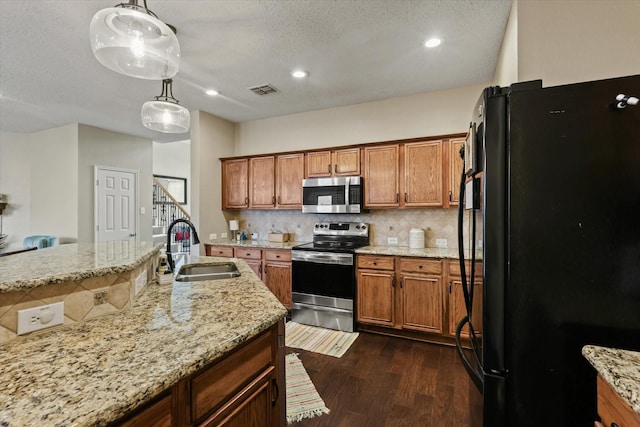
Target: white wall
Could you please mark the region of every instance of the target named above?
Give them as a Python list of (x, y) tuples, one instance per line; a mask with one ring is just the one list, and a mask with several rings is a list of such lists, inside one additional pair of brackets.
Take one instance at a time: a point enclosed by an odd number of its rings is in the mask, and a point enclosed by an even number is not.
[(153, 141), (153, 174), (185, 178), (187, 179), (187, 203), (181, 206), (188, 212), (190, 212), (190, 205), (192, 196), (191, 181), (190, 177), (191, 171), (191, 164), (190, 155), (191, 145), (189, 140), (166, 143), (162, 143)]
[(2, 233), (7, 234), (7, 245), (3, 251), (22, 249), (22, 239), (29, 234), (30, 191), (31, 183), (30, 162), (29, 158), (30, 152), (30, 134), (0, 133), (0, 193), (6, 196), (8, 204), (2, 215)]
[(6, 194), (9, 205), (2, 215), (3, 233), (8, 235), (8, 244), (4, 251), (17, 250), (23, 247), (23, 240), (27, 235), (44, 234), (57, 236), (60, 244), (77, 241), (77, 125), (73, 124), (31, 134), (0, 133), (0, 193)]
[(529, 0), (519, 0), (517, 6), (518, 26), (518, 73), (519, 81), (542, 79), (545, 87), (563, 84), (616, 77), (640, 73), (640, 0), (557, 0), (551, 1)]
[(342, 107), (321, 110), (241, 123), (237, 127), (235, 143), (235, 155), (242, 155), (306, 149), (365, 143), (408, 138), (466, 132), (473, 108), (482, 90), (488, 83), (378, 101)]
[[(193, 111), (191, 115), (191, 177), (193, 197), (191, 207), (191, 213), (192, 221), (196, 227), (202, 243), (209, 241), (208, 237), (210, 233), (218, 233), (227, 232), (227, 222), (221, 209), (221, 166), (219, 158), (234, 156), (234, 139), (235, 127), (232, 123), (201, 111)], [(200, 244), (200, 253), (204, 255), (204, 244)]]
[(77, 217), (78, 195), (78, 124), (71, 124), (57, 128), (32, 134), (30, 146), (30, 172), (31, 176), (30, 207), (30, 221), (29, 234), (48, 234), (57, 235), (59, 244), (76, 242), (78, 237)]
[(518, 19), (517, 15), (518, 7), (518, 0), (513, 1), (504, 36), (494, 74), (493, 85), (508, 86), (513, 83), (518, 82)]
[(138, 236), (140, 241), (152, 241), (152, 177), (153, 149), (151, 140), (109, 131), (91, 126), (80, 124), (79, 128), (78, 187), (78, 242), (94, 242), (94, 166), (110, 166), (139, 171), (139, 181), (138, 205), (145, 208), (145, 214), (138, 213)]

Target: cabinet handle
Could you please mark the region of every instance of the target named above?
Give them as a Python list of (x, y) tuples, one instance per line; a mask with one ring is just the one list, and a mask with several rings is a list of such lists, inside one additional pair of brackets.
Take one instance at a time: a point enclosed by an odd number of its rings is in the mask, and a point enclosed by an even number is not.
[(262, 265), (259, 265), (258, 270), (261, 275), (262, 273)]
[(396, 193), (396, 203), (399, 203), (399, 193)]
[(392, 277), (392, 287), (395, 288), (395, 277), (396, 276)]
[(245, 197), (245, 205), (248, 205), (249, 200), (248, 197)]
[(328, 164), (328, 173), (331, 174), (331, 164)]
[(452, 291), (452, 281), (449, 281), (449, 293), (453, 292)]
[(275, 378), (272, 378), (272, 385), (274, 386), (275, 390), (275, 396), (271, 403), (273, 405), (271, 406), (276, 406), (277, 401), (279, 397), (279, 388), (277, 382)]
[(449, 191), (449, 200), (451, 203), (452, 199), (452, 191)]
[(400, 281), (400, 288), (403, 288), (403, 284), (404, 278), (405, 277), (401, 276)]
[(335, 163), (334, 168), (334, 173), (338, 173), (337, 163), (336, 165)]
[(377, 266), (377, 262), (373, 262), (373, 265), (376, 266)]
[(281, 204), (281, 196), (278, 196), (278, 200), (277, 198), (278, 204)]
[(276, 201), (276, 200), (275, 196), (272, 196), (272, 205), (275, 205)]
[(280, 255), (276, 255), (276, 258), (280, 258)]
[(404, 196), (404, 202), (407, 203), (408, 203), (408, 195), (405, 191)]

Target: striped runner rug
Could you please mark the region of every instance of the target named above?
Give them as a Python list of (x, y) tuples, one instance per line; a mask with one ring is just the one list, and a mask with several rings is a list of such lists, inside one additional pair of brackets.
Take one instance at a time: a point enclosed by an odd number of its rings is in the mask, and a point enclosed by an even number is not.
[(358, 333), (352, 333), (328, 329), (305, 325), (290, 321), (286, 323), (286, 330), (285, 334), (286, 342), (286, 346), (323, 354), (339, 358), (343, 356), (350, 347), (355, 341), (359, 335)]
[(326, 406), (316, 389), (302, 363), (295, 353), (287, 355), (285, 359), (286, 363), (285, 369), (286, 373), (286, 414), (288, 424), (300, 421), (305, 418), (310, 418), (331, 412)]

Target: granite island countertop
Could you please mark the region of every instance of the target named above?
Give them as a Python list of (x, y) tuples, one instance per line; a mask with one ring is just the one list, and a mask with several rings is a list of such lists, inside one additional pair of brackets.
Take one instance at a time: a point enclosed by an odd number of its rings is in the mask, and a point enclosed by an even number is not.
[[(16, 339), (0, 347), (0, 425), (19, 426), (45, 425), (84, 426), (105, 425), (118, 419), (212, 361), (221, 357), (282, 319), (287, 311), (243, 260), (235, 260), (242, 275), (234, 279), (194, 282), (174, 282), (164, 285), (153, 283), (144, 288), (130, 310), (106, 315), (62, 328)], [(191, 256), (188, 262), (229, 261), (225, 258)]]
[[(356, 249), (357, 254), (385, 255), (398, 256), (432, 258), (459, 259), (459, 253), (457, 248), (425, 248), (417, 249), (406, 246), (391, 246), (380, 245), (376, 246), (368, 246)], [(477, 250), (475, 258), (477, 260), (482, 260), (482, 250)], [(465, 259), (470, 259), (471, 251), (466, 250), (465, 253)]]
[(611, 385), (616, 393), (629, 404), (629, 405), (636, 413), (640, 415), (640, 352), (609, 348), (591, 345), (586, 345), (582, 350), (583, 355), (603, 378)]
[(0, 258), (0, 293), (29, 289), (64, 282), (125, 272), (134, 269), (148, 260), (159, 252), (161, 245), (150, 242), (141, 242), (113, 241), (115, 242), (65, 244), (43, 249), (36, 250)]

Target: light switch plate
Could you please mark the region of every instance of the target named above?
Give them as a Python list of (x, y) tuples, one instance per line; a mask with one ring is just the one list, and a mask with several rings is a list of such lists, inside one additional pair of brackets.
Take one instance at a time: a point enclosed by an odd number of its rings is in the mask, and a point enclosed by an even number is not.
[(448, 247), (448, 243), (447, 239), (436, 239), (436, 246), (440, 248), (446, 248)]
[(18, 316), (17, 335), (21, 335), (58, 325), (63, 324), (64, 320), (64, 302), (60, 302), (17, 311)]
[(217, 240), (217, 233), (210, 233), (209, 235), (209, 239), (210, 241)]
[(388, 237), (388, 244), (391, 245), (397, 245), (398, 243), (398, 238), (396, 237)]
[(221, 237), (222, 239), (226, 239), (227, 237), (227, 233), (221, 233)]

